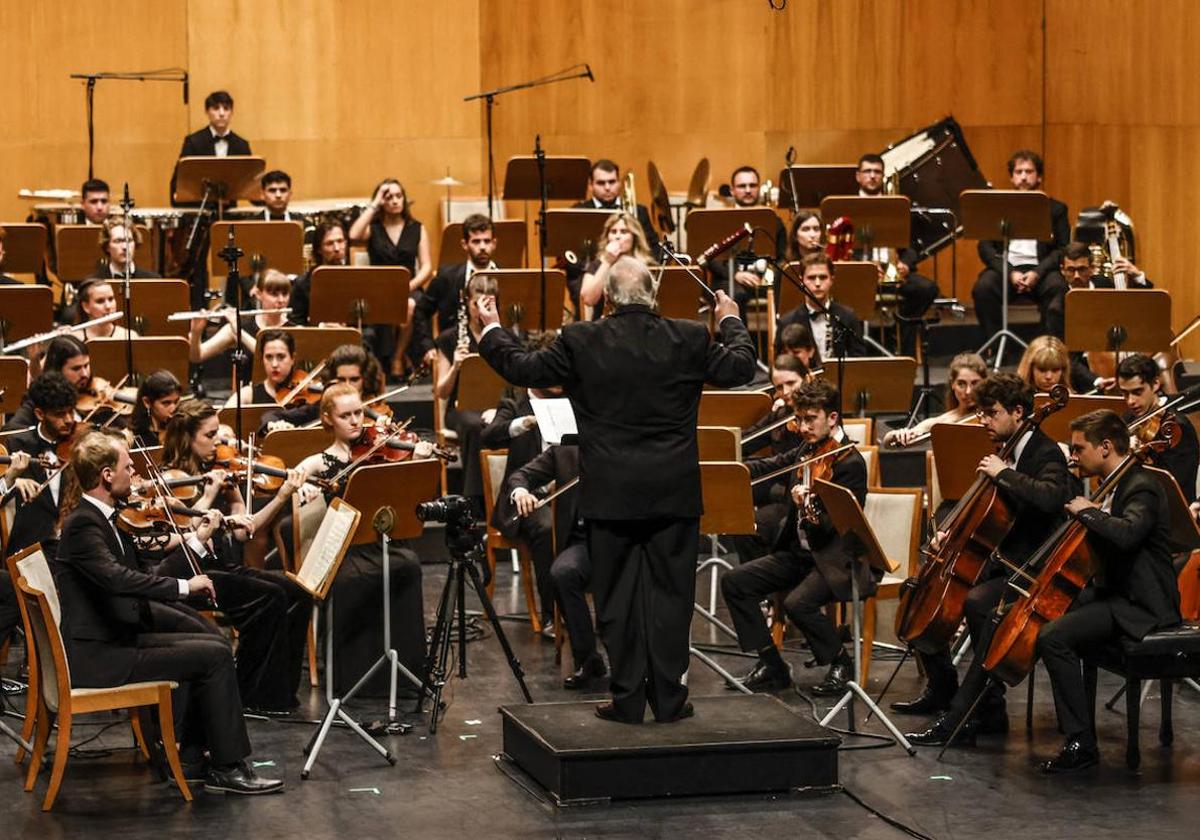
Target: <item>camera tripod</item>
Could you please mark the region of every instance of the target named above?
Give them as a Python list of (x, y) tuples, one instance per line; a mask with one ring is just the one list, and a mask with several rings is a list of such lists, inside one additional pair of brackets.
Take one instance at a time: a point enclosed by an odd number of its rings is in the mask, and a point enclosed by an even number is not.
[(478, 597), (488, 620), (527, 703), (532, 703), (533, 699), (525, 682), (523, 669), (508, 641), (479, 572), (479, 564), (486, 558), (485, 535), (475, 524), (463, 526), (449, 521), (446, 526), (446, 544), (451, 556), (447, 577), (441, 596), (436, 620), (431, 637), (426, 671), (427, 675), (417, 710), (422, 711), (426, 693), (432, 698), (429, 733), (436, 734), (439, 717), (443, 711), (441, 699), (446, 684), (455, 675), (447, 669), (452, 636), (456, 627), (458, 640), (458, 658), (457, 677), (467, 679), (466, 604), (466, 585), (468, 580)]

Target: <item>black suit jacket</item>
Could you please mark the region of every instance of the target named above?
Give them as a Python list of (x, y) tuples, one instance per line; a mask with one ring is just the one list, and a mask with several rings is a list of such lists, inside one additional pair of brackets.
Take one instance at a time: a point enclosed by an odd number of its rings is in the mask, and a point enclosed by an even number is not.
[[(35, 543), (41, 543), (46, 552), (53, 554), (58, 514), (58, 508), (53, 499), (51, 489), (48, 485), (39, 495), (27, 503), (17, 502), (11, 531), (5, 549), (7, 555), (13, 554)], [(54, 447), (43, 440), (36, 430), (9, 436), (6, 444), (10, 452), (25, 452), (33, 456), (53, 451)], [(22, 476), (40, 483), (47, 479), (47, 469), (33, 461)]]
[[(1052, 240), (1038, 241), (1036, 273), (1039, 279), (1051, 271), (1058, 271), (1062, 250), (1069, 244), (1071, 236), (1067, 205), (1051, 197)], [(985, 267), (1003, 275), (1002, 240), (981, 240), (977, 245), (978, 254)], [(1009, 266), (1010, 271), (1016, 266)]]
[[(85, 279), (100, 279), (117, 281), (125, 279), (123, 274), (114, 274), (110, 266), (106, 263), (96, 271), (93, 275)], [(135, 265), (134, 269), (130, 276), (130, 280), (143, 279), (161, 279), (161, 275), (146, 269), (140, 268)]]
[(543, 441), (540, 430), (536, 427), (514, 438), (510, 435), (509, 426), (516, 418), (532, 415), (533, 411), (528, 395), (524, 393), (519, 397), (509, 396), (503, 397), (498, 405), (493, 420), (481, 430), (480, 440), (485, 449), (508, 449), (508, 454), (504, 478), (505, 482), (512, 473), (532, 460), (543, 451)]
[[(211, 156), (216, 156), (215, 142), (209, 125), (184, 137), (178, 157)], [(243, 156), (252, 154), (249, 142), (232, 131), (227, 134), (228, 148), (228, 156)], [(173, 206), (176, 206), (175, 193), (177, 178), (177, 171), (173, 171), (169, 189), (169, 197)]]
[(71, 668), (84, 685), (118, 684), (127, 680), (136, 659), (136, 637), (149, 627), (149, 601), (176, 602), (181, 601), (178, 580), (153, 574), (140, 561), (133, 541), (126, 536), (119, 543), (111, 525), (94, 505), (82, 499), (64, 523), (54, 568), (62, 609), (63, 636)]
[(1139, 465), (1134, 465), (1120, 481), (1114, 492), (1111, 512), (1107, 514), (1098, 509), (1088, 509), (1079, 513), (1079, 519), (1088, 530), (1088, 541), (1099, 561), (1098, 573), (1094, 583), (1098, 596), (1110, 599), (1116, 622), (1127, 635), (1139, 640), (1152, 630), (1180, 623), (1180, 595), (1170, 552), (1170, 520), (1166, 496), (1158, 482)]
[(744, 325), (735, 317), (722, 319), (719, 341), (714, 341), (702, 323), (661, 317), (643, 305), (622, 307), (603, 320), (568, 324), (549, 348), (528, 353), (508, 330), (490, 328), (480, 340), (480, 355), (509, 382), (528, 387), (563, 386), (577, 417), (583, 486), (579, 511), (587, 519), (634, 520), (668, 517), (700, 517), (702, 510), (696, 428), (701, 391), (706, 382), (725, 389), (745, 385), (756, 371), (754, 345)]
[[(804, 527), (814, 564), (838, 600), (849, 600), (852, 595), (851, 567), (854, 559), (861, 551), (859, 547), (841, 537), (818, 500), (821, 517), (817, 523), (807, 523)], [(857, 449), (851, 449), (833, 467), (830, 481), (851, 491), (861, 506), (866, 503), (868, 477), (865, 460)], [(798, 509), (791, 501), (791, 490), (802, 479), (793, 471), (787, 474), (787, 516), (772, 545), (772, 552), (800, 552), (801, 548), (797, 529)], [(801, 460), (801, 447), (775, 456), (747, 461), (752, 479)], [(866, 597), (874, 593), (883, 572), (871, 569), (867, 563), (859, 563), (858, 582), (861, 596)]]
[[(846, 355), (850, 357), (872, 355), (866, 343), (862, 340), (863, 330), (862, 322), (852, 309), (835, 301), (830, 301), (830, 311), (845, 324), (849, 332), (847, 338)], [(775, 348), (777, 355), (783, 351), (782, 334), (785, 327), (794, 323), (802, 324), (811, 330), (811, 321), (806, 302), (802, 302), (799, 306), (779, 316), (776, 327)], [(825, 361), (823, 348), (818, 348), (818, 356)], [(836, 351), (833, 356), (836, 360)]]
[[(493, 512), (493, 526), (510, 539), (517, 537), (519, 522), (511, 521), (516, 513), (511, 500), (512, 491), (520, 488), (536, 493), (553, 481), (558, 489), (579, 475), (579, 446), (569, 445), (551, 446), (509, 476), (503, 484), (498, 502)], [(565, 548), (579, 515), (579, 484), (554, 500), (555, 553)]]
[[(1081, 484), (1069, 471), (1066, 459), (1058, 445), (1037, 427), (1023, 450), (1015, 466), (1003, 470), (996, 478), (997, 489), (1013, 514), (1013, 525), (999, 546), (999, 551), (1007, 559), (1019, 565), (1027, 559), (1065, 518), (1064, 507), (1067, 501), (1082, 492)], [(998, 576), (1006, 573), (1002, 564), (992, 562), (989, 574)]]
[(462, 262), (440, 267), (423, 294), (416, 303), (413, 320), (413, 338), (418, 350), (419, 357), (435, 347), (432, 325), (432, 317), (436, 312), (440, 331), (455, 325), (457, 321), (460, 299), (466, 276), (466, 263)]

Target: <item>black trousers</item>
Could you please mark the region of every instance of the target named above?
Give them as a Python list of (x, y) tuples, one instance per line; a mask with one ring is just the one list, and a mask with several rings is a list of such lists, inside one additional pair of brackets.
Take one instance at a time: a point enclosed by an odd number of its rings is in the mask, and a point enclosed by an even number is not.
[[(1029, 293), (1018, 295), (1009, 280), (1009, 303), (1019, 298), (1032, 299), (1036, 302), (1041, 316), (1041, 324), (1044, 332), (1062, 338), (1065, 330), (1065, 296), (1069, 286), (1058, 271), (1050, 271), (1037, 282)], [(987, 339), (1001, 327), (1002, 290), (1001, 279), (998, 273), (989, 268), (980, 273), (972, 291), (976, 314)], [(1010, 267), (1010, 270), (1031, 270), (1033, 266)]]
[(543, 624), (547, 624), (552, 618), (555, 593), (552, 568), (555, 561), (554, 552), (554, 539), (551, 506), (544, 506), (529, 516), (522, 517), (518, 525), (518, 534), (528, 545), (532, 559), (536, 585)]
[(8, 633), (20, 623), (20, 615), (13, 584), (7, 571), (0, 570), (0, 642), (7, 637)]
[(1093, 592), (1085, 591), (1071, 609), (1061, 617), (1043, 626), (1037, 638), (1037, 652), (1049, 673), (1059, 722), (1067, 738), (1075, 737), (1093, 749), (1096, 745), (1092, 706), (1087, 693), (1082, 661), (1091, 651), (1118, 638), (1121, 632), (1114, 618), (1111, 601), (1092, 597)]
[(445, 426), (455, 431), (458, 436), (458, 442), (463, 474), (463, 495), (475, 499), (481, 515), (483, 510), (482, 505), (483, 488), (479, 453), (482, 449), (481, 436), (483, 426), (481, 413), (476, 411), (455, 410), (446, 412)]
[[(996, 607), (1003, 602), (1011, 602), (1017, 594), (1008, 588), (1006, 576), (997, 576), (985, 581), (972, 588), (966, 599), (964, 615), (972, 645), (972, 658), (951, 704), (951, 713), (959, 717), (965, 715), (982, 691), (988, 693), (976, 708), (980, 710), (1002, 706), (1005, 689), (1004, 684), (998, 680), (992, 680), (982, 666), (995, 628), (993, 617)], [(944, 655), (949, 658), (949, 651)]]
[(587, 660), (596, 655), (596, 642), (592, 616), (586, 600), (586, 593), (592, 579), (592, 567), (586, 542), (573, 541), (555, 558), (551, 570), (551, 576), (571, 645), (572, 656), (577, 670)]
[(784, 609), (788, 617), (804, 634), (818, 663), (823, 665), (831, 663), (843, 649), (841, 638), (833, 621), (821, 609), (835, 600), (831, 588), (813, 562), (810, 553), (798, 550), (777, 552), (745, 563), (725, 573), (721, 580), (722, 591), (731, 615), (741, 648), (747, 652), (758, 652), (773, 644), (760, 605), (763, 599), (777, 592), (787, 592), (784, 598)]
[(614, 708), (621, 717), (634, 723), (643, 721), (647, 703), (657, 721), (673, 720), (680, 714), (687, 699), (687, 687), (681, 682), (689, 663), (689, 633), (695, 593), (695, 572), (699, 540), (699, 518), (659, 518), (643, 520), (593, 520), (589, 523), (588, 552), (593, 564), (593, 581), (599, 633), (607, 649), (612, 673), (610, 684)]
[(729, 538), (741, 564), (765, 556), (776, 540), (780, 530), (787, 520), (792, 503), (786, 499), (778, 501), (770, 501), (755, 508), (755, 535), (737, 535)]
[[(905, 319), (921, 319), (929, 309), (938, 295), (938, 287), (931, 279), (911, 271), (900, 288), (900, 300), (896, 312)], [(902, 321), (899, 328), (900, 338), (900, 354), (905, 355), (914, 355), (919, 334), (919, 324)]]

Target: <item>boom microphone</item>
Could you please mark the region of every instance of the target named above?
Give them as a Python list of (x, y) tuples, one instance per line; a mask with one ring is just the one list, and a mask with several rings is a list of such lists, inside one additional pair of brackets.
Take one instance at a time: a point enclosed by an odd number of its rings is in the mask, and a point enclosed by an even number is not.
[(742, 227), (727, 237), (709, 246), (699, 257), (696, 262), (701, 267), (705, 266), (710, 260), (724, 252), (753, 233), (753, 229), (748, 223), (744, 223)]
[(589, 64), (585, 64), (585, 68), (586, 74), (588, 78), (591, 82), (595, 82), (595, 78)]

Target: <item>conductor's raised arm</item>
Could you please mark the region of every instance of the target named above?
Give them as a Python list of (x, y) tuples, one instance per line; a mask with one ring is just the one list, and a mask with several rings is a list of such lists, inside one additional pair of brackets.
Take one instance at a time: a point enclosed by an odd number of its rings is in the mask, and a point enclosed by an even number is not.
[(718, 321), (719, 341), (711, 341), (708, 348), (705, 378), (708, 383), (723, 388), (731, 388), (746, 384), (755, 376), (756, 354), (753, 342), (747, 329), (738, 316), (738, 304), (719, 289), (716, 293), (715, 314)]

